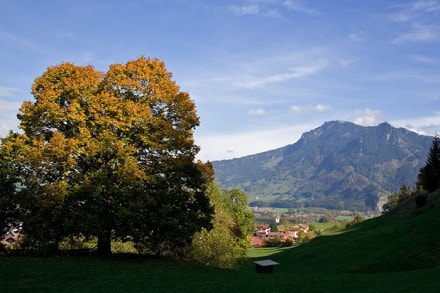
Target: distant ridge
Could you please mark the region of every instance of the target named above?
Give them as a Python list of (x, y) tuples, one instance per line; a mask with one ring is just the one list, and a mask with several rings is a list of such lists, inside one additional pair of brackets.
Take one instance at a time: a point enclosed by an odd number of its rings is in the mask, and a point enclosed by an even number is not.
[(212, 162), (216, 173), (216, 178), (224, 188), (240, 187), (248, 194), (252, 205), (282, 207), (318, 207), (332, 209), (346, 209), (356, 211), (379, 211), (388, 194), (396, 192), (403, 183), (414, 187), (419, 169), (424, 165), (432, 140), (431, 136), (423, 136), (403, 128), (396, 128), (387, 123), (366, 127), (343, 121), (330, 121), (317, 128), (303, 134), (297, 142), (277, 149), (240, 158)]

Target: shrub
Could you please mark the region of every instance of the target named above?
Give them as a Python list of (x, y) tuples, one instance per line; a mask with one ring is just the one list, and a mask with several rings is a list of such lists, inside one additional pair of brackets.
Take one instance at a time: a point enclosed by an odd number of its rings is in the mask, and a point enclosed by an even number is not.
[(428, 201), (428, 194), (425, 192), (420, 192), (416, 195), (415, 200), (415, 202), (418, 208), (426, 205)]

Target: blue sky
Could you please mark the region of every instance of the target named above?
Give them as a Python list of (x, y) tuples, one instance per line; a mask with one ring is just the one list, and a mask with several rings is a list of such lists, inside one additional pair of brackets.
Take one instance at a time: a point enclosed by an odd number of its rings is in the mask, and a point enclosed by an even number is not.
[(196, 143), (202, 148), (198, 158), (205, 160), (215, 160), (239, 157), (277, 148), (293, 143), (305, 132), (332, 120), (350, 121), (362, 125), (374, 125), (386, 121), (397, 127), (403, 127), (425, 134), (434, 135), (440, 131), (440, 0), (378, 1), (330, 0), (224, 0), (130, 0), (120, 1), (0, 0), (0, 136), (4, 136), (10, 129), (17, 130), (18, 122), (16, 115), (22, 102), (34, 99), (30, 93), (32, 82), (50, 66), (66, 61), (81, 65), (92, 64), (97, 70), (106, 71), (111, 63), (123, 63), (142, 56), (158, 58), (164, 61), (183, 91), (189, 92), (196, 104), (201, 123), (195, 133)]

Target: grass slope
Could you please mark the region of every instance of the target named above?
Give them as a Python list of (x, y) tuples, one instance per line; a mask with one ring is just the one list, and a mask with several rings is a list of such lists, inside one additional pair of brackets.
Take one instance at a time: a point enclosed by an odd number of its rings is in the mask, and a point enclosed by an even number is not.
[[(163, 260), (143, 258), (114, 256), (109, 258), (79, 257), (38, 258), (10, 257), (0, 258), (0, 282), (2, 290), (14, 291), (51, 292), (59, 291), (80, 292), (140, 292), (275, 292), (297, 291), (304, 292), (438, 292), (440, 288), (440, 208), (436, 207), (414, 217), (401, 217), (397, 213), (389, 214), (363, 222), (353, 229), (339, 235), (319, 237), (304, 245), (294, 248), (274, 248), (254, 249), (250, 251), (249, 260), (237, 269), (221, 269), (184, 263), (176, 263)], [(270, 258), (280, 263), (275, 269), (274, 274), (257, 274), (252, 260)]]
[(276, 258), (289, 264), (288, 269), (296, 272), (311, 273), (315, 272), (326, 273), (369, 273), (405, 271), (435, 267), (440, 264), (440, 207), (434, 207), (416, 216), (411, 217), (401, 216), (397, 213), (388, 214), (366, 221), (339, 235), (319, 237), (308, 243), (285, 253), (278, 254)]

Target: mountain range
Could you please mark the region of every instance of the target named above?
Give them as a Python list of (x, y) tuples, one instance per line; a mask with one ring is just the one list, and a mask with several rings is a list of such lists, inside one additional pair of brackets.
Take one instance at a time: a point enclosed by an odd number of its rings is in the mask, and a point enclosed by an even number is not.
[(396, 193), (403, 184), (414, 187), (420, 168), (426, 164), (426, 160), (433, 137), (424, 136), (403, 128), (396, 128), (387, 123), (383, 123), (376, 126), (360, 126), (350, 122), (338, 121), (330, 121), (311, 131), (304, 133), (297, 142), (277, 149), (239, 158), (212, 162), (217, 180), (223, 188), (241, 188), (250, 198), (250, 205), (293, 208), (315, 207), (335, 210), (368, 211), (380, 211), (389, 194)]

